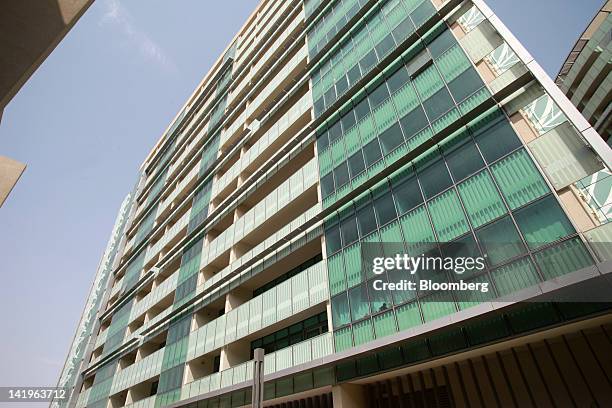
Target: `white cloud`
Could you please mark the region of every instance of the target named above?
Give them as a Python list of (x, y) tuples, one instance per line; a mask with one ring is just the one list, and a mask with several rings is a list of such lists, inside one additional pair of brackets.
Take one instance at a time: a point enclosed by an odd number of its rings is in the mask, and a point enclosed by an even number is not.
[(157, 63), (167, 70), (175, 71), (177, 66), (169, 59), (161, 47), (144, 32), (135, 26), (129, 13), (118, 0), (105, 0), (104, 5), (106, 9), (100, 21), (100, 25), (110, 24), (119, 28), (121, 32), (127, 39), (130, 45), (138, 49), (139, 53), (144, 57)]

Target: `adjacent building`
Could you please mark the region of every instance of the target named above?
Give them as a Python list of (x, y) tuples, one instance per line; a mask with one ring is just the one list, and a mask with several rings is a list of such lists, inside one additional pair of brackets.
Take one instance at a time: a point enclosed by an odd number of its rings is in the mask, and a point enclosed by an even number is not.
[(612, 144), (612, 113), (612, 81), (609, 76), (612, 66), (612, 1), (607, 0), (571, 50), (558, 75), (555, 82), (589, 122), (609, 144)]
[[(374, 407), (605, 406), (612, 396), (610, 288), (612, 224), (585, 198), (583, 180), (612, 166), (612, 150), (482, 0), (263, 0), (211, 69), (144, 162), (135, 188), (124, 202), (58, 385), (69, 388), (70, 400), (56, 405), (75, 407), (238, 407), (250, 405), (254, 349), (264, 348), (265, 407)], [(463, 278), (492, 288), (487, 293), (375, 291), (372, 281), (400, 282), (407, 274), (393, 269), (374, 276), (363, 258), (364, 247), (386, 251), (389, 245), (401, 245), (408, 254), (448, 254), (449, 248), (459, 248), (474, 256), (486, 257), (486, 269)]]
[[(53, 50), (93, 2), (93, 0), (5, 0), (0, 6), (0, 67), (0, 119), (1, 121), (4, 109), (25, 83)], [(0, 208), (24, 171), (26, 165), (8, 157), (0, 156)]]

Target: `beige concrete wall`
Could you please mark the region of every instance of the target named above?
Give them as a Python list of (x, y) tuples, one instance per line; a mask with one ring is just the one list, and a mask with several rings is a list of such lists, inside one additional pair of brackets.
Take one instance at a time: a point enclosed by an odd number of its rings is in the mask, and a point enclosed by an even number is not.
[(93, 2), (93, 0), (3, 0), (0, 4), (0, 67), (0, 110), (7, 104), (61, 40), (85, 11)]
[(21, 176), (26, 167), (25, 164), (4, 156), (0, 156), (0, 207), (1, 207), (14, 186)]

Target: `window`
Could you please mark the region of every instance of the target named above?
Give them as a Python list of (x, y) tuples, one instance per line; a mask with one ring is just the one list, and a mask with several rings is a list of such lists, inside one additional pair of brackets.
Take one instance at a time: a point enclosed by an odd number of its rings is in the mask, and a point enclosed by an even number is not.
[(342, 131), (340, 122), (339, 121), (330, 127), (329, 132), (329, 141), (330, 145), (332, 144), (342, 136)]
[(515, 216), (517, 223), (527, 242), (531, 248), (536, 248), (547, 243), (553, 242), (557, 240), (565, 237), (575, 232), (572, 226), (553, 195), (550, 195), (516, 212)]
[(382, 155), (378, 140), (379, 139), (375, 139), (367, 144), (363, 149), (364, 154), (367, 167), (370, 167), (382, 158)]
[(361, 77), (360, 69), (358, 64), (356, 64), (347, 72), (347, 76), (350, 84), (352, 86), (356, 85), (355, 84)]
[(393, 188), (393, 192), (400, 214), (404, 214), (424, 201), (416, 178), (414, 176), (395, 187)]
[(325, 101), (326, 106), (328, 107), (335, 102), (336, 98), (335, 87), (334, 89), (333, 84), (325, 93), (324, 95)]
[(400, 89), (403, 85), (409, 81), (409, 76), (407, 71), (404, 66), (402, 66), (387, 79), (387, 83), (392, 94), (393, 93)]
[[(391, 295), (391, 291), (385, 290), (370, 290), (370, 304), (372, 313), (376, 313), (381, 312), (387, 310), (391, 308), (393, 303)], [(385, 275), (376, 276), (376, 280), (381, 280), (386, 283), (387, 280)], [(368, 287), (373, 288), (373, 284), (374, 280), (368, 281)]]
[(470, 68), (461, 74), (455, 79), (449, 83), (448, 87), (456, 102), (460, 103), (479, 89), (483, 87), (483, 83), (478, 73), (474, 69)]
[(480, 229), (476, 234), (486, 255), (486, 259), (489, 265), (493, 266), (524, 253), (525, 248), (521, 241), (520, 237), (510, 217), (507, 216), (495, 222)]
[(369, 101), (372, 108), (373, 109), (380, 104), (386, 100), (389, 96), (389, 91), (387, 90), (386, 83), (383, 81), (375, 90), (371, 92), (368, 96)]
[(485, 130), (478, 132), (475, 136), (476, 141), (480, 148), (485, 159), (490, 163), (496, 160), (521, 146), (521, 143), (511, 126), (503, 116), (495, 125), (494, 125)]
[(334, 182), (332, 173), (329, 173), (321, 179), (321, 184), (322, 198), (326, 198), (334, 192)]
[(362, 208), (357, 211), (357, 220), (359, 225), (359, 229), (361, 237), (365, 236), (376, 230), (377, 226), (373, 208), (371, 204), (369, 204)]
[(358, 234), (357, 225), (355, 217), (350, 217), (341, 223), (342, 243), (344, 248), (345, 247), (354, 242), (358, 239)]
[(332, 319), (334, 329), (335, 328), (342, 326), (350, 322), (350, 318), (349, 307), (347, 298), (347, 294), (348, 293), (344, 292), (336, 296), (331, 299)]
[(377, 62), (377, 58), (376, 54), (374, 50), (372, 50), (366, 54), (359, 62), (361, 69), (364, 73), (370, 71), (374, 66)]
[(447, 188), (452, 184), (449, 173), (443, 160), (441, 160), (439, 153), (434, 152), (417, 165), (418, 176), (426, 198), (430, 198)]
[(433, 122), (453, 107), (454, 103), (449, 93), (446, 88), (443, 88), (438, 91), (432, 96), (423, 102), (423, 106), (424, 106), (430, 121)]
[(336, 252), (341, 249), (341, 245), (340, 232), (339, 226), (336, 225), (332, 227), (325, 230), (325, 234), (327, 250), (328, 255), (332, 254)]
[(362, 152), (359, 150), (353, 155), (348, 159), (348, 166), (351, 179), (353, 179), (365, 170), (365, 164)]
[(369, 314), (369, 302), (367, 292), (367, 288), (365, 284), (362, 284), (350, 290), (349, 291), (349, 298), (351, 314), (351, 318), (353, 322), (361, 319)]
[(410, 15), (416, 27), (420, 27), (424, 23), (432, 16), (436, 13), (436, 9), (430, 1), (423, 1)]
[(401, 144), (403, 143), (404, 139), (399, 124), (395, 123), (395, 124), (385, 131), (379, 136), (383, 151), (385, 155), (391, 152)]
[(374, 205), (380, 226), (384, 225), (397, 217), (395, 206), (393, 200), (392, 194), (389, 192), (382, 196), (375, 199), (374, 201)]
[(344, 162), (334, 169), (334, 175), (336, 182), (338, 189), (349, 181), (349, 176), (347, 163), (345, 162)]
[(456, 44), (456, 41), (449, 29), (445, 30), (431, 42), (428, 45), (429, 50), (433, 57), (436, 58), (443, 54), (447, 49)]
[(392, 33), (398, 44), (404, 40), (415, 31), (414, 25), (410, 19), (407, 16), (403, 21), (399, 23), (397, 27), (394, 29)]
[(370, 113), (370, 109), (369, 107), (367, 98), (365, 98), (359, 102), (355, 107), (355, 112), (357, 120), (358, 121), (359, 121), (365, 117)]
[(343, 116), (342, 115), (341, 121), (344, 132), (346, 132), (356, 123), (355, 116), (355, 115), (352, 109), (350, 111)]
[(345, 75), (343, 75), (336, 83), (336, 88), (338, 96), (342, 95), (347, 91), (348, 87), (348, 81)]
[(327, 148), (329, 144), (328, 134), (329, 133), (325, 132), (318, 136), (317, 141), (318, 152), (320, 153)]
[(421, 130), (428, 125), (427, 118), (422, 108), (419, 104), (416, 108), (404, 116), (400, 121), (403, 130), (407, 140), (409, 139)]
[(462, 135), (451, 141), (451, 144), (443, 148), (447, 163), (451, 173), (456, 181), (460, 181), (469, 175), (474, 173), (484, 167), (484, 162), (473, 141), (466, 132), (462, 134)]

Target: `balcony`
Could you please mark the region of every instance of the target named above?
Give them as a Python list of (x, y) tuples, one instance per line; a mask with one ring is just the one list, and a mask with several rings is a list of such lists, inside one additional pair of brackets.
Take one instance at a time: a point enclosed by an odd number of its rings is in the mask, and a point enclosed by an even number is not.
[(263, 109), (262, 104), (266, 101), (272, 102), (284, 89), (296, 82), (295, 78), (298, 77), (298, 73), (305, 67), (308, 54), (305, 43), (283, 66), (277, 74), (267, 84), (252, 101), (247, 108), (247, 117), (251, 119), (256, 118), (261, 114)]
[(110, 391), (110, 395), (120, 392), (160, 374), (162, 366), (163, 357), (165, 349), (164, 347), (154, 353), (116, 373), (113, 378), (113, 382)]
[[(279, 147), (276, 140), (284, 140), (287, 132), (298, 120), (301, 116), (310, 111), (312, 104), (312, 98), (309, 92), (303, 96), (278, 120), (252, 145), (241, 158), (213, 184), (212, 196), (216, 197), (238, 178), (241, 173), (252, 174), (265, 158), (264, 153), (271, 147)], [(226, 143), (223, 139), (221, 143)]]
[[(262, 199), (233, 224), (222, 232), (208, 245), (204, 246), (201, 258), (201, 269), (212, 263), (227, 252), (235, 245), (242, 241), (248, 245), (249, 241), (260, 242), (267, 238), (261, 236), (264, 232), (261, 227), (266, 226), (271, 227), (273, 219), (287, 213), (294, 212), (300, 208), (291, 208), (296, 199), (311, 189), (318, 181), (318, 166), (316, 158), (313, 158), (272, 192)], [(302, 214), (303, 210), (297, 212)]]
[[(268, 375), (303, 364), (323, 358), (333, 353), (333, 342), (332, 333), (329, 332), (270, 354), (264, 356), (264, 375)], [(181, 400), (220, 390), (224, 388), (248, 382), (252, 382), (253, 378), (253, 361), (249, 361), (230, 368), (207, 376), (184, 385), (181, 391)], [(245, 387), (251, 385), (245, 383)]]
[(152, 396), (139, 400), (133, 403), (128, 404), (123, 408), (154, 408), (155, 406), (156, 395), (152, 395)]
[[(321, 212), (321, 207), (318, 203), (312, 207), (286, 225), (286, 226), (269, 237), (245, 253), (239, 258), (217, 273), (196, 288), (197, 295), (208, 290), (214, 285), (224, 280), (234, 271), (245, 263), (258, 256), (269, 247), (277, 243), (290, 233), (299, 227), (307, 221)], [(304, 236), (317, 236), (321, 235), (322, 231), (320, 227), (315, 227), (303, 232)], [(288, 249), (278, 250), (286, 253)], [(237, 276), (231, 279), (234, 280), (239, 278)], [(206, 265), (204, 261), (201, 265)], [(261, 268), (261, 264), (257, 267)]]
[(134, 305), (132, 309), (129, 321), (130, 323), (146, 312), (164, 298), (175, 290), (178, 278), (178, 271), (176, 271), (148, 294), (141, 300)]
[(190, 211), (188, 211), (180, 217), (164, 234), (147, 252), (145, 258), (145, 265), (148, 265), (150, 261), (154, 259), (159, 253), (165, 247), (173, 242), (177, 236), (185, 231), (190, 219)]
[(224, 315), (204, 325), (190, 334), (189, 345), (187, 353), (187, 362), (226, 345), (286, 319), (323, 302), (328, 298), (327, 275), (326, 262), (320, 262), (282, 283), (230, 311)]

